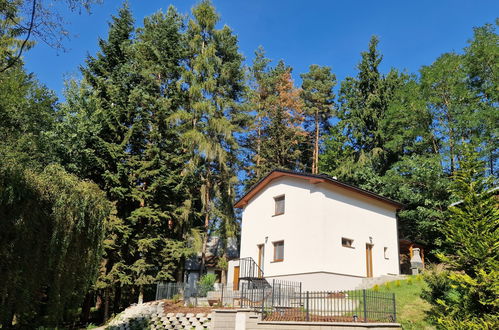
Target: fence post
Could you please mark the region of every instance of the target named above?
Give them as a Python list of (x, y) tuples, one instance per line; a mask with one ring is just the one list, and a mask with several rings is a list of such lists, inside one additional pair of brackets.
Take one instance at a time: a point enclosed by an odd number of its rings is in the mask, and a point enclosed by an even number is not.
[(366, 293), (366, 289), (363, 289), (363, 302), (364, 318), (364, 322), (367, 322), (367, 310)]
[(299, 305), (301, 308), (302, 304), (302, 282), (298, 282), (300, 283), (299, 288)]
[(309, 321), (310, 320), (309, 313), (309, 291), (307, 291), (306, 294), (306, 321)]
[(274, 307), (274, 296), (275, 290), (274, 292), (275, 288), (275, 279), (273, 279), (272, 282), (272, 291), (271, 306)]
[(241, 287), (241, 291), (240, 296), (241, 297), (240, 302), (240, 307), (243, 308), (244, 308), (244, 297), (245, 299), (244, 290), (244, 283), (240, 283)]
[(221, 283), (221, 307), (225, 306), (224, 305), (224, 283)]
[(264, 314), (265, 298), (265, 286), (263, 286), (262, 289), (262, 304), (261, 309), (262, 315), (262, 319), (264, 319)]
[(396, 304), (395, 293), (391, 294), (393, 295), (392, 300), (393, 298), (393, 316), (394, 322), (397, 322), (396, 309)]

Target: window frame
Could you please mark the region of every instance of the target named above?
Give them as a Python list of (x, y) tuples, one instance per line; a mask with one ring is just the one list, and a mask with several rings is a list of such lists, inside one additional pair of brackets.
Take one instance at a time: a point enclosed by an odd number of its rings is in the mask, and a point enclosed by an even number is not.
[[(353, 246), (354, 240), (346, 237), (342, 237), (341, 239), (341, 243), (342, 247), (350, 248), (354, 249), (355, 247)], [(349, 244), (344, 244), (344, 242), (345, 240), (349, 242), (351, 243)]]
[[(273, 216), (277, 216), (282, 215), (285, 213), (285, 203), (286, 199), (285, 198), (285, 194), (283, 194), (273, 197), (274, 199), (274, 212)], [(278, 202), (279, 202), (282, 201), (282, 212), (278, 212)]]
[[(284, 240), (280, 240), (272, 242), (273, 246), (273, 262), (280, 262), (284, 261)], [(280, 259), (276, 259), (277, 251), (277, 246), (278, 246), (281, 245), (282, 247), (282, 258)]]

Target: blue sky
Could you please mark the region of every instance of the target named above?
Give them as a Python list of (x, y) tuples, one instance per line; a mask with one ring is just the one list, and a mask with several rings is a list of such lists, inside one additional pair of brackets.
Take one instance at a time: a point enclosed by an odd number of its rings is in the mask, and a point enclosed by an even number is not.
[[(249, 64), (253, 58), (254, 50), (260, 45), (264, 46), (268, 56), (275, 61), (282, 59), (294, 68), (293, 75), (299, 85), (299, 74), (307, 71), (310, 64), (330, 65), (339, 80), (356, 73), (355, 67), (360, 58), (360, 52), (366, 49), (371, 35), (376, 34), (380, 39), (380, 50), (384, 57), (382, 70), (386, 72), (391, 67), (416, 72), (423, 65), (429, 65), (442, 53), (452, 51), (460, 52), (472, 35), (472, 28), (487, 23), (492, 23), (499, 14), (499, 0), (445, 0), (390, 1), (352, 0), (348, 1), (322, 0), (213, 0), (214, 4), (221, 15), (221, 23), (230, 26), (238, 36), (241, 50)], [(68, 27), (74, 37), (65, 44), (69, 51), (63, 52), (54, 50), (41, 43), (24, 55), (27, 69), (35, 73), (40, 81), (55, 91), (58, 95), (62, 95), (65, 77), (78, 75), (78, 66), (83, 63), (88, 54), (96, 54), (98, 37), (106, 37), (110, 16), (116, 12), (123, 2), (116, 0), (104, 0), (104, 4), (93, 7), (91, 15), (63, 12), (67, 20), (71, 23)], [(142, 25), (143, 18), (160, 9), (167, 9), (171, 3), (183, 13), (188, 13), (198, 0), (159, 1), (153, 0), (129, 0), (137, 25)]]

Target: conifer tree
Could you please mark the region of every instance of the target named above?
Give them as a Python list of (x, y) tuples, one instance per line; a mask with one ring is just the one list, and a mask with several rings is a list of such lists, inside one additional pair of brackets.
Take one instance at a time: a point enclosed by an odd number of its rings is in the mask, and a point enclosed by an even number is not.
[[(217, 224), (221, 228), (232, 228), (235, 219), (231, 205), (234, 198), (234, 185), (237, 180), (236, 173), (237, 160), (236, 153), (239, 147), (235, 134), (241, 131), (246, 122), (246, 116), (239, 103), (243, 95), (245, 87), (244, 74), (242, 67), (242, 56), (238, 50), (237, 39), (229, 27), (216, 28), (219, 17), (210, 1), (203, 1), (192, 9), (193, 18), (189, 21), (186, 34), (187, 42), (187, 64), (182, 74), (182, 83), (186, 89), (186, 102), (170, 119), (178, 125), (181, 142), (189, 156), (186, 168), (190, 175), (197, 177), (201, 186), (196, 192), (202, 205), (200, 213), (203, 224), (203, 241), (200, 272), (204, 271), (208, 237)], [(231, 230), (221, 235), (232, 235)]]
[(268, 124), (268, 100), (271, 95), (273, 86), (270, 81), (269, 67), (268, 64), (272, 61), (265, 57), (265, 51), (261, 45), (255, 52), (255, 57), (252, 65), (249, 69), (249, 86), (248, 97), (249, 107), (255, 112), (254, 119), (248, 128), (247, 137), (244, 145), (249, 151), (249, 158), (245, 164), (246, 170), (251, 178), (246, 184), (255, 182), (265, 174), (265, 162), (262, 158), (262, 144), (265, 137), (265, 128)]
[[(499, 323), (498, 315), (499, 309), (497, 298), (499, 291), (499, 210), (496, 191), (490, 189), (494, 183), (493, 177), (484, 177), (484, 163), (478, 160), (479, 155), (473, 151), (469, 145), (465, 145), (459, 169), (454, 173), (450, 190), (458, 201), (448, 209), (446, 224), (441, 228), (445, 238), (446, 251), (437, 255), (449, 270), (438, 274), (431, 273), (426, 276), (429, 286), (424, 295), (433, 306), (431, 314), (440, 327), (447, 329), (495, 329)], [(436, 278), (440, 278), (439, 282), (435, 282)]]
[(310, 65), (309, 72), (301, 75), (302, 81), (302, 91), (301, 95), (304, 102), (304, 112), (306, 115), (305, 125), (313, 128), (313, 146), (311, 172), (315, 174), (319, 173), (319, 157), (321, 133), (329, 128), (329, 120), (332, 114), (334, 107), (334, 94), (333, 89), (336, 83), (336, 78), (329, 67), (321, 67), (317, 65)]
[(268, 67), (269, 60), (264, 56), (263, 48), (258, 48), (250, 74), (252, 84), (250, 94), (250, 106), (255, 112), (255, 122), (250, 128), (247, 138), (246, 143), (250, 158), (246, 168), (248, 175), (245, 185), (250, 186), (272, 170), (278, 168), (296, 170), (305, 170), (306, 165), (303, 160), (307, 134), (302, 125), (304, 120), (303, 111), (303, 102), (300, 96), (300, 89), (295, 87), (291, 75), (291, 68), (281, 61), (274, 67)]
[[(90, 57), (82, 70), (84, 79), (79, 86), (73, 84), (65, 106), (68, 127), (61, 129), (67, 133), (73, 131), (79, 132), (72, 142), (67, 153), (68, 167), (73, 169), (83, 177), (93, 179), (107, 192), (110, 199), (116, 203), (117, 213), (112, 222), (114, 228), (108, 234), (106, 254), (96, 288), (104, 291), (105, 315), (108, 315), (109, 298), (114, 294), (114, 310), (119, 310), (124, 291), (134, 290), (139, 302), (143, 300), (144, 287), (158, 281), (176, 279), (182, 259), (191, 252), (185, 241), (185, 236), (191, 226), (192, 210), (197, 203), (190, 198), (189, 191), (195, 186), (192, 176), (182, 175), (182, 169), (188, 160), (183, 149), (178, 148), (180, 138), (175, 126), (169, 122), (169, 117), (181, 107), (185, 96), (180, 87), (181, 63), (186, 56), (183, 35), (183, 18), (171, 7), (166, 14), (159, 12), (146, 19), (143, 27), (135, 34), (131, 12), (125, 4), (110, 26), (108, 40), (100, 40), (101, 51), (94, 57)], [(124, 296), (123, 300), (128, 301), (130, 297)]]

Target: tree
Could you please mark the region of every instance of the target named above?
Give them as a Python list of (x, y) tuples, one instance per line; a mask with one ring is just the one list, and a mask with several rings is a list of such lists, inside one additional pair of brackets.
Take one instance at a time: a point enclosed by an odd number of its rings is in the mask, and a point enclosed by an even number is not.
[[(61, 15), (52, 4), (47, 4), (41, 0), (0, 0), (0, 74), (12, 67), (20, 60), (23, 52), (33, 46), (32, 38), (42, 41), (52, 47), (59, 48), (63, 48), (63, 40), (69, 38), (69, 34), (65, 27), (66, 23)], [(64, 0), (71, 11), (85, 9), (88, 13), (93, 4), (101, 2), (100, 0)]]
[(301, 95), (304, 102), (303, 110), (307, 117), (305, 123), (306, 126), (313, 126), (313, 147), (311, 172), (316, 175), (319, 171), (319, 149), (321, 133), (329, 128), (329, 120), (334, 108), (334, 94), (333, 89), (336, 83), (336, 78), (329, 67), (321, 67), (317, 65), (310, 65), (309, 72), (301, 75), (302, 81), (302, 91)]
[(73, 312), (81, 303), (86, 292), (95, 280), (102, 253), (103, 239), (106, 227), (106, 220), (113, 207), (106, 198), (104, 193), (93, 183), (82, 181), (66, 172), (59, 165), (50, 165), (41, 172), (30, 170), (14, 162), (2, 160), (0, 175), (0, 214), (2, 218), (0, 225), (0, 238), (3, 243), (0, 249), (0, 278), (5, 285), (0, 290), (0, 321), (3, 326), (10, 327), (15, 314), (17, 325), (28, 327), (39, 325), (56, 326), (62, 322), (73, 322), (75, 317)]
[(243, 145), (248, 151), (248, 158), (245, 165), (246, 170), (251, 177), (250, 181), (254, 182), (265, 174), (265, 166), (261, 151), (264, 138), (264, 134), (265, 128), (268, 124), (268, 118), (267, 103), (271, 93), (271, 87), (269, 69), (268, 64), (272, 61), (265, 57), (264, 49), (260, 46), (255, 52), (255, 57), (252, 66), (248, 69), (249, 79), (248, 102), (250, 108), (255, 112), (254, 119), (249, 125), (247, 134), (247, 138)]
[[(394, 134), (384, 128), (389, 125), (391, 120), (401, 116), (406, 117), (400, 107), (390, 107), (397, 98), (402, 99), (400, 89), (410, 81), (410, 77), (393, 69), (386, 75), (381, 74), (378, 68), (382, 58), (377, 49), (378, 41), (377, 37), (372, 37), (370, 41), (368, 51), (361, 53), (362, 58), (357, 67), (359, 71), (357, 77), (348, 77), (342, 82), (339, 95), (338, 122), (327, 139), (336, 144), (341, 143), (341, 150), (329, 149), (325, 153), (332, 152), (325, 158), (333, 160), (340, 156), (344, 157), (335, 161), (339, 165), (333, 170), (333, 174), (345, 180), (355, 184), (364, 184), (364, 178), (372, 178), (376, 181), (378, 176), (382, 176), (400, 156), (400, 149), (406, 146), (392, 144), (390, 139), (394, 138)], [(414, 143), (406, 138), (404, 142)], [(389, 149), (393, 146), (398, 150)], [(328, 164), (323, 165), (331, 168)], [(400, 128), (396, 131), (400, 133)]]
[(185, 95), (180, 86), (182, 64), (186, 56), (183, 31), (183, 19), (172, 6), (166, 13), (159, 12), (145, 19), (143, 28), (135, 31), (132, 14), (125, 4), (111, 23), (107, 40), (99, 40), (100, 52), (94, 57), (89, 57), (86, 64), (82, 67), (83, 79), (80, 84), (72, 83), (68, 91), (67, 101), (63, 108), (65, 115), (60, 128), (63, 144), (67, 147), (62, 151), (65, 166), (81, 176), (96, 181), (116, 205), (117, 212), (108, 234), (105, 256), (96, 288), (104, 300), (104, 319), (108, 314), (109, 306), (113, 305), (116, 312), (120, 310), (122, 302), (128, 304), (132, 298), (142, 302), (145, 287), (158, 281), (173, 280), (179, 276), (177, 272), (184, 257), (192, 252), (186, 241), (192, 222), (196, 220), (196, 200), (192, 198), (191, 190), (197, 187), (193, 176), (182, 169), (189, 160), (184, 149), (180, 148), (180, 133), (169, 118), (183, 106)]
[(251, 107), (255, 109), (256, 123), (251, 127), (246, 141), (246, 145), (252, 158), (246, 168), (249, 178), (244, 184), (248, 186), (259, 180), (264, 175), (276, 168), (281, 168), (293, 170), (304, 170), (306, 166), (302, 160), (303, 152), (306, 148), (306, 133), (303, 127), (303, 102), (300, 96), (301, 90), (295, 87), (291, 74), (291, 68), (281, 61), (273, 68), (266, 67), (269, 62), (263, 55), (263, 50), (259, 50), (251, 71), (253, 84), (251, 93)]
[(180, 142), (190, 158), (185, 166), (188, 174), (198, 178), (200, 185), (195, 187), (197, 196), (201, 203), (200, 214), (202, 218), (203, 242), (200, 271), (202, 274), (205, 265), (207, 244), (210, 232), (216, 228), (223, 229), (222, 235), (233, 235), (235, 231), (235, 218), (232, 205), (235, 196), (234, 185), (237, 181), (236, 172), (238, 161), (236, 154), (240, 146), (235, 134), (242, 132), (248, 118), (240, 104), (245, 90), (244, 72), (242, 68), (243, 57), (238, 50), (237, 39), (229, 27), (216, 28), (219, 17), (210, 1), (201, 1), (192, 11), (193, 18), (189, 20), (186, 34), (187, 50), (186, 65), (182, 73), (181, 83), (184, 87), (186, 94), (185, 103), (169, 119), (177, 125), (180, 135)]
[(466, 85), (466, 75), (463, 65), (463, 56), (456, 54), (449, 53), (443, 55), (430, 66), (421, 68), (421, 81), (423, 92), (423, 97), (428, 101), (428, 107), (432, 113), (432, 116), (438, 124), (434, 126), (435, 135), (441, 137), (442, 147), (440, 151), (444, 157), (445, 163), (449, 163), (449, 171), (453, 174), (460, 155), (460, 147), (461, 141), (469, 141), (473, 135), (473, 128), (477, 126), (472, 120), (471, 96)]
[(489, 24), (474, 29), (474, 38), (469, 41), (469, 45), (465, 48), (464, 57), (464, 67), (467, 74), (467, 84), (473, 95), (473, 103), (476, 110), (474, 115), (478, 118), (473, 121), (479, 125), (474, 133), (478, 136), (477, 145), (480, 146), (482, 158), (487, 159), (489, 171), (491, 175), (497, 174), (497, 169), (498, 149), (495, 145), (499, 135), (497, 123), (499, 119), (497, 108), (499, 101), (499, 93), (497, 92), (499, 84), (498, 66), (499, 60), (499, 37), (496, 32), (495, 27), (499, 24), (499, 20), (496, 20), (495, 25)]
[[(446, 252), (438, 255), (441, 261), (448, 267), (448, 271), (440, 274), (428, 276), (429, 289), (426, 293), (426, 297), (433, 306), (432, 313), (436, 321), (445, 328), (496, 328), (499, 323), (498, 315), (499, 305), (497, 301), (499, 278), (499, 247), (497, 243), (499, 239), (499, 207), (495, 190), (491, 190), (493, 183), (493, 177), (484, 177), (484, 164), (478, 160), (480, 156), (471, 150), (470, 146), (465, 146), (464, 155), (460, 163), (460, 168), (454, 173), (450, 190), (457, 202), (450, 207), (447, 216), (447, 220), (442, 230), (447, 248)], [(443, 289), (435, 285), (434, 276), (441, 276), (445, 284)]]

